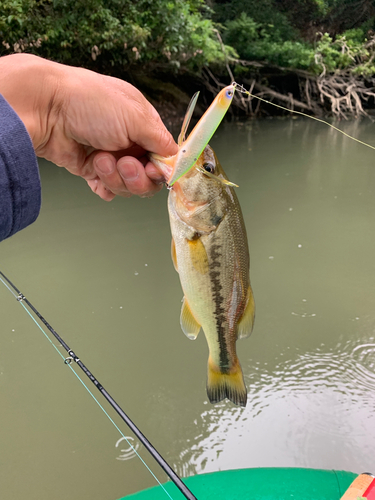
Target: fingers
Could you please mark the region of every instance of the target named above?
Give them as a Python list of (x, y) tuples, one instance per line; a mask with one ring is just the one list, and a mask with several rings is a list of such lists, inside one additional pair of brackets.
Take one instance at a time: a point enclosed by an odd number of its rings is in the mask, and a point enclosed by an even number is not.
[(88, 180), (87, 181), (87, 182), (92, 191), (102, 198), (103, 200), (108, 201), (112, 201), (112, 200), (116, 195), (107, 189), (99, 178)]
[(164, 184), (166, 181), (165, 177), (161, 173), (155, 166), (152, 162), (149, 161), (145, 166), (145, 172), (149, 179), (150, 179), (156, 184), (161, 185), (159, 184)]
[(148, 166), (153, 180), (148, 177), (144, 166), (141, 161), (134, 157), (130, 156), (124, 156), (117, 160), (111, 153), (105, 152), (99, 152), (92, 158), (93, 170), (96, 175), (95, 178), (87, 181), (91, 189), (103, 199), (109, 201), (113, 199), (115, 195), (125, 197), (129, 197), (134, 194), (143, 197), (151, 197), (162, 188), (162, 184), (155, 183), (164, 180)]
[(74, 68), (51, 62), (57, 70), (59, 78), (59, 90), (56, 94), (53, 127), (49, 134), (50, 138), (39, 153), (53, 162), (86, 179), (92, 190), (105, 200), (110, 200), (115, 195), (126, 197), (136, 194), (140, 196), (151, 196), (162, 188), (158, 184), (162, 179), (152, 166), (148, 164), (145, 154), (148, 150), (163, 156), (170, 156), (177, 153), (178, 148), (154, 107), (150, 104), (140, 91), (130, 84), (119, 79), (101, 75), (82, 68)]

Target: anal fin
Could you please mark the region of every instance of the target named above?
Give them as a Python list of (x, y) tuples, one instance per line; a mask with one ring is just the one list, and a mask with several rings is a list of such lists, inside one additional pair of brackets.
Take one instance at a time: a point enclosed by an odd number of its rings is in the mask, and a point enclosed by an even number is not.
[(237, 335), (237, 339), (243, 339), (249, 337), (252, 331), (255, 315), (255, 305), (252, 290), (250, 285), (247, 292), (247, 303), (243, 314), (241, 318), (238, 323)]
[(195, 340), (200, 330), (201, 326), (196, 320), (193, 315), (191, 311), (190, 307), (185, 297), (184, 297), (181, 311), (180, 320), (181, 327), (185, 335), (191, 340)]

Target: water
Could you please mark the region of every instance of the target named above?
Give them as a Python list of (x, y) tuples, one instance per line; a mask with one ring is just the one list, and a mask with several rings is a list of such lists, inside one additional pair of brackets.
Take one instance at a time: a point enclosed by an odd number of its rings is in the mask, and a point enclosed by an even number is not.
[[(318, 123), (298, 119), (222, 125), (211, 143), (231, 180), (240, 186), (238, 192), (249, 236), (252, 282), (256, 303), (256, 321), (252, 337), (237, 344), (249, 393), (246, 410), (224, 402), (212, 407), (205, 394), (207, 347), (203, 334), (190, 343), (178, 327), (182, 293), (170, 257), (170, 237), (165, 190), (152, 199), (117, 199), (108, 204), (91, 193), (83, 181), (41, 160), (43, 207), (38, 222), (0, 245), (0, 267), (49, 321), (181, 476), (232, 468), (286, 466), (375, 471), (375, 307), (375, 153)], [(0, 352), (0, 478), (2, 500), (61, 500), (66, 498), (115, 499), (156, 482), (5, 287), (0, 283), (1, 325)], [(370, 122), (340, 123), (346, 132), (375, 145), (375, 125)], [(162, 482), (167, 479), (110, 408), (109, 413)]]

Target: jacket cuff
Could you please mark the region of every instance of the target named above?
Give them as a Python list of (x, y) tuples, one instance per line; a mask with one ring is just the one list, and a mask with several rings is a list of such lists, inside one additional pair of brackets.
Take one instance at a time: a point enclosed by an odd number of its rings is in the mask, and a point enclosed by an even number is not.
[(34, 222), (39, 214), (41, 203), (41, 185), (37, 160), (30, 137), (22, 121), (5, 99), (0, 94), (0, 240), (7, 238)]

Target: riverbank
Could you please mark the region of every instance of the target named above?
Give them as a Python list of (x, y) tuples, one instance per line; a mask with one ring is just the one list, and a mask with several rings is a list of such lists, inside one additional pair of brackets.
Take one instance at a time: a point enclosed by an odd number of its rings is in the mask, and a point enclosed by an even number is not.
[(322, 118), (349, 119), (373, 116), (375, 112), (374, 88), (371, 81), (362, 78), (335, 74), (323, 76), (319, 76), (303, 71), (258, 64), (257, 71), (248, 71), (241, 76), (235, 76), (223, 73), (216, 75), (206, 69), (201, 74), (183, 73), (144, 73), (140, 71), (134, 71), (125, 75), (124, 79), (130, 82), (140, 89), (150, 102), (155, 106), (167, 127), (173, 130), (179, 128), (191, 98), (195, 92), (201, 91), (196, 108), (195, 117), (199, 118), (212, 101), (214, 97), (223, 86), (228, 84), (234, 79), (252, 93), (253, 98), (237, 93), (227, 116), (238, 119), (288, 116), (291, 111), (303, 112), (308, 115)]

